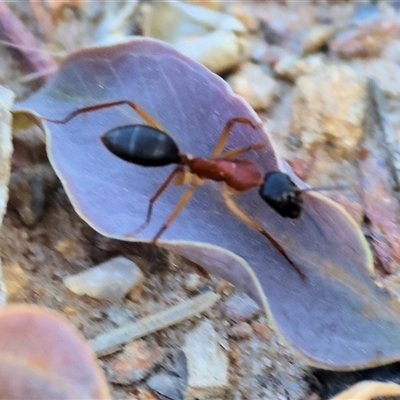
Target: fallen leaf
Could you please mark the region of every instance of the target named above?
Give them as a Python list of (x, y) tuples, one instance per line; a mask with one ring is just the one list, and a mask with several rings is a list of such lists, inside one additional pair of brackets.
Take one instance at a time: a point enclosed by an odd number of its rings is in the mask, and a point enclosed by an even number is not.
[(94, 356), (78, 331), (63, 318), (54, 312), (34, 305), (14, 305), (0, 310), (0, 322), (1, 326), (0, 335), (0, 395), (2, 399), (111, 399), (104, 376)]
[[(244, 224), (229, 211), (221, 196), (221, 184), (208, 182), (197, 190), (194, 197), (163, 235), (160, 245), (186, 257), (231, 282), (265, 307), (283, 340), (310, 364), (324, 368), (345, 370), (385, 364), (400, 358), (400, 306), (387, 293), (376, 286), (370, 276), (372, 269), (372, 256), (366, 241), (357, 225), (342, 208), (332, 201), (316, 193), (303, 193), (304, 212), (300, 218), (292, 220), (284, 219), (266, 205), (254, 189), (235, 197), (238, 205), (276, 239), (307, 277), (304, 281), (296, 271), (264, 237)], [(117, 239), (150, 241), (168, 216), (185, 189), (171, 186), (157, 200), (150, 225), (135, 238), (129, 236), (145, 219), (149, 201), (173, 168), (147, 168), (127, 163), (116, 157), (103, 146), (100, 137), (107, 130), (126, 124), (143, 123), (142, 119), (128, 106), (107, 108), (77, 116), (66, 124), (44, 122), (40, 116), (59, 120), (80, 107), (124, 99), (136, 102), (162, 125), (178, 143), (182, 151), (204, 157), (209, 156), (226, 122), (233, 117), (247, 117), (258, 124), (258, 117), (241, 98), (235, 96), (224, 81), (202, 66), (182, 55), (165, 43), (145, 38), (112, 47), (87, 49), (70, 56), (52, 81), (29, 99), (17, 105), (14, 110), (30, 114), (47, 131), (49, 157), (76, 210), (82, 218), (103, 235)], [(233, 128), (226, 150), (264, 141), (268, 146), (260, 151), (252, 151), (242, 157), (252, 160), (262, 172), (285, 168), (263, 130), (238, 125)]]

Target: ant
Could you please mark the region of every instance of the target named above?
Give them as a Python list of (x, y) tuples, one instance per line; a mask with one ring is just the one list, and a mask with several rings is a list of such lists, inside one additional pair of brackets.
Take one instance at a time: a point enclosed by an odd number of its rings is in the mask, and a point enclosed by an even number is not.
[(302, 213), (302, 192), (293, 182), (287, 174), (277, 171), (268, 172), (263, 176), (254, 163), (237, 157), (251, 150), (259, 150), (265, 147), (265, 143), (260, 143), (234, 149), (224, 153), (224, 149), (232, 128), (237, 123), (250, 125), (253, 129), (259, 128), (251, 120), (245, 117), (232, 118), (226, 123), (210, 157), (206, 158), (195, 157), (189, 154), (182, 153), (174, 139), (166, 132), (160, 124), (143, 109), (134, 102), (126, 100), (122, 100), (78, 108), (63, 119), (59, 120), (42, 118), (49, 122), (65, 124), (75, 117), (80, 114), (114, 106), (127, 105), (137, 112), (147, 125), (141, 124), (135, 124), (120, 126), (110, 130), (101, 135), (101, 139), (105, 147), (112, 153), (121, 159), (136, 165), (147, 167), (160, 167), (173, 164), (177, 165), (150, 199), (146, 219), (133, 233), (133, 236), (147, 227), (151, 220), (153, 205), (172, 181), (177, 185), (189, 184), (189, 188), (184, 193), (167, 219), (151, 241), (154, 245), (163, 233), (177, 217), (193, 195), (196, 189), (208, 180), (223, 182), (222, 195), (229, 210), (247, 225), (256, 230), (266, 237), (294, 268), (304, 281), (305, 275), (293, 262), (288, 256), (283, 248), (264, 228), (239, 208), (231, 196), (258, 187), (261, 198), (281, 216), (286, 218), (297, 219)]

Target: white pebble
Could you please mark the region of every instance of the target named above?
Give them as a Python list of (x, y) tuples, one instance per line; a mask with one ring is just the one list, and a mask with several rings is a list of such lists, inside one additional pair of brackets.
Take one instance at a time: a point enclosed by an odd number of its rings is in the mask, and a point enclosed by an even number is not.
[(262, 68), (257, 65), (250, 62), (242, 63), (242, 65), (238, 71), (227, 80), (235, 93), (240, 95), (245, 98), (248, 103), (255, 109), (265, 109), (269, 107), (277, 93), (278, 87), (276, 81), (265, 73)]
[(111, 301), (120, 301), (133, 287), (142, 283), (144, 279), (142, 271), (130, 260), (123, 257), (116, 257), (105, 262), (97, 266), (78, 274), (64, 278), (64, 283), (67, 288), (78, 295), (87, 295), (99, 299), (105, 299)]
[(226, 353), (219, 344), (220, 339), (218, 334), (214, 329), (211, 321), (205, 320), (193, 330), (186, 334), (183, 350), (187, 358), (188, 374), (188, 387), (184, 397), (191, 400), (196, 399), (202, 400), (215, 397), (226, 398), (227, 390), (229, 386), (228, 371), (228, 358)]

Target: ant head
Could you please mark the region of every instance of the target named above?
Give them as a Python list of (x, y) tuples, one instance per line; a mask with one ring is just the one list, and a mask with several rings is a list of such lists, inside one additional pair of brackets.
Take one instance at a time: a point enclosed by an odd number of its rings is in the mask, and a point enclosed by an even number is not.
[(265, 175), (263, 184), (259, 187), (259, 193), (263, 200), (279, 214), (283, 217), (295, 219), (300, 216), (302, 208), (302, 203), (301, 192), (286, 173), (278, 171), (272, 171)]

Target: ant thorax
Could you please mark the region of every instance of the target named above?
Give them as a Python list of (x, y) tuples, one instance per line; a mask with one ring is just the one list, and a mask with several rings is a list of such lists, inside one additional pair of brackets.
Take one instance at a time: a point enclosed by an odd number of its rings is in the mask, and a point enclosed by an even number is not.
[(173, 181), (174, 185), (179, 186), (183, 185), (190, 184), (198, 186), (202, 185), (204, 181), (204, 179), (193, 173), (188, 169), (184, 167), (183, 167), (177, 171), (174, 177)]

